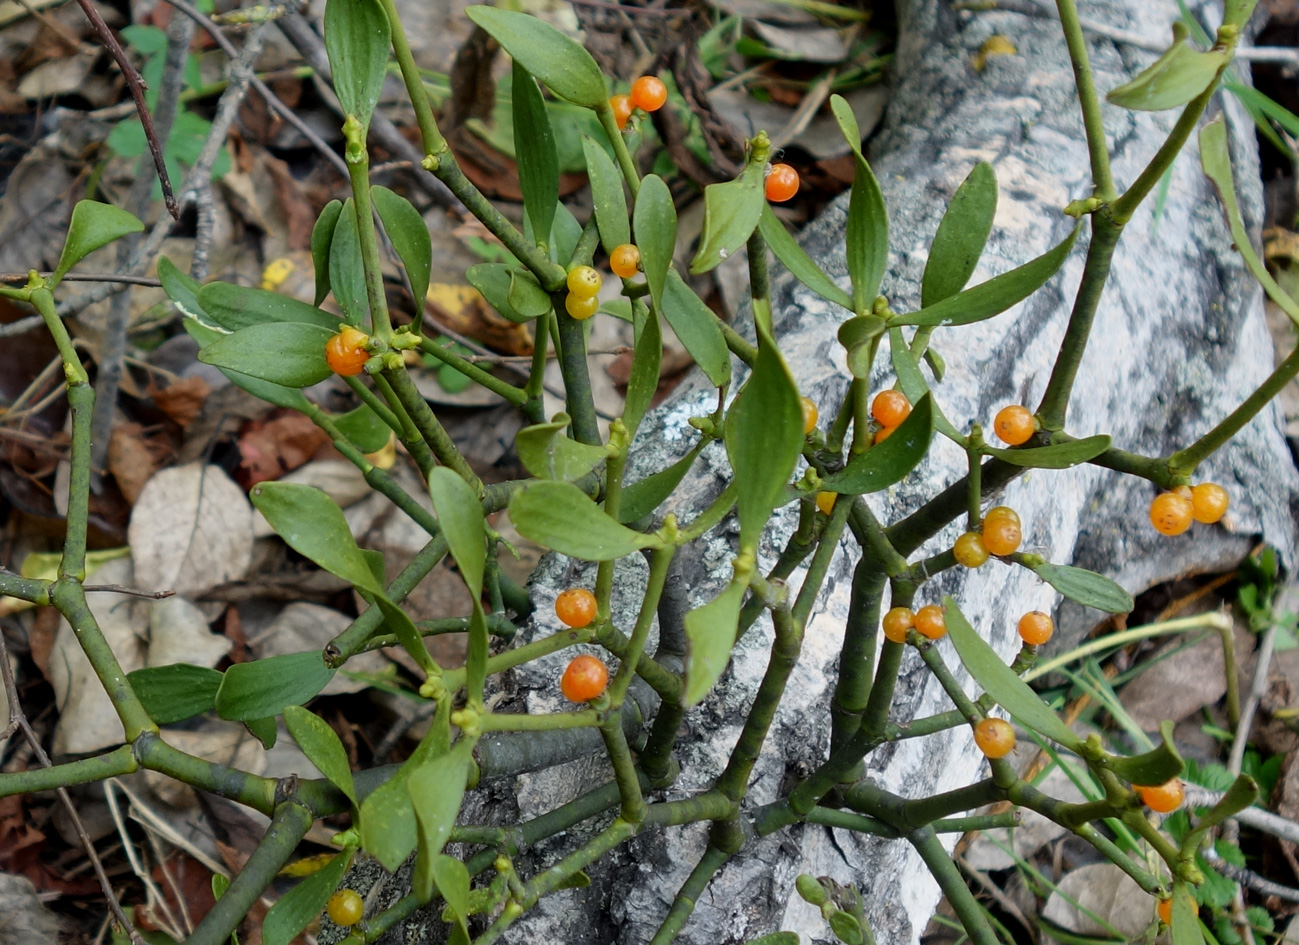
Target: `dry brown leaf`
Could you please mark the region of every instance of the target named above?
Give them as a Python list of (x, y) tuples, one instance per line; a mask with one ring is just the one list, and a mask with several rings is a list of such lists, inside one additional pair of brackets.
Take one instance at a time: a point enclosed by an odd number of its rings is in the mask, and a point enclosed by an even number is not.
[(144, 487), (159, 465), (143, 434), (143, 427), (137, 423), (123, 423), (115, 426), (112, 431), (108, 455), (108, 468), (128, 504), (134, 505)]
[(155, 404), (172, 420), (182, 427), (187, 427), (201, 412), (212, 389), (203, 377), (195, 375), (177, 380), (164, 389), (153, 391), (152, 398)]
[(295, 411), (286, 411), (265, 421), (253, 421), (246, 425), (239, 438), (239, 449), (242, 457), (240, 482), (249, 488), (259, 482), (276, 479), (304, 464), (323, 449), (333, 447), (328, 436), (307, 417)]
[[(1093, 914), (1106, 922), (1127, 939), (1134, 941), (1150, 926), (1155, 916), (1155, 899), (1144, 891), (1116, 865), (1107, 862), (1088, 865), (1069, 872), (1061, 879), (1043, 909), (1043, 917), (1076, 934), (1086, 936), (1108, 937), (1113, 934), (1088, 914)], [(1056, 941), (1043, 934), (1043, 942)]]

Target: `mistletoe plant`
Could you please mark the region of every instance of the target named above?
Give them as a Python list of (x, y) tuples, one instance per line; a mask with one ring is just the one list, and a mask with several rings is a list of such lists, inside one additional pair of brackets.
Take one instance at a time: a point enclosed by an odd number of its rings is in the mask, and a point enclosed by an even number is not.
[[(771, 186), (770, 141), (758, 133), (738, 178), (706, 188), (704, 232), (690, 272), (704, 273), (747, 246), (753, 319), (743, 332), (715, 317), (673, 266), (677, 218), (666, 182), (637, 170), (638, 123), (664, 100), (657, 79), (611, 101), (607, 79), (584, 48), (537, 18), (480, 5), (467, 13), (513, 57), (513, 121), (525, 215), (518, 229), (467, 180), (440, 133), (392, 0), (327, 0), (324, 35), (342, 108), (351, 199), (326, 205), (312, 232), (316, 305), (220, 282), (200, 286), (164, 258), (158, 272), (207, 361), (258, 398), (308, 415), (373, 486), (427, 531), (427, 545), (391, 583), (379, 555), (356, 546), (338, 506), (319, 489), (273, 481), (255, 485), (250, 499), (290, 547), (354, 587), (367, 606), (326, 648), (214, 669), (179, 664), (123, 673), (85, 601), (85, 569), (92, 385), (53, 302), (63, 275), (87, 253), (142, 226), (132, 215), (97, 202), (79, 203), (56, 271), (0, 293), (36, 307), (62, 353), (73, 422), (66, 542), (56, 578), (39, 581), (0, 571), (0, 592), (56, 608), (66, 617), (119, 715), (126, 743), (111, 752), (42, 769), (0, 774), (0, 796), (78, 784), (149, 768), (270, 815), (266, 837), (188, 940), (195, 945), (226, 941), (317, 819), (351, 812), (339, 855), (276, 902), (263, 923), (267, 945), (284, 945), (323, 911), (351, 929), (349, 943), (371, 942), (415, 910), (440, 902), (451, 942), (493, 943), (542, 896), (584, 880), (583, 869), (641, 832), (709, 822), (711, 841), (652, 940), (672, 942), (715, 872), (753, 838), (811, 821), (913, 844), (978, 945), (996, 938), (939, 839), (939, 833), (1013, 823), (1013, 815), (957, 816), (997, 800), (1029, 808), (1069, 828), (1156, 897), (1177, 945), (1202, 941), (1191, 886), (1202, 881), (1195, 854), (1213, 827), (1254, 801), (1257, 786), (1244, 775), (1176, 844), (1145, 813), (1177, 806), (1183, 763), (1170, 740), (1138, 757), (1113, 756), (1095, 736), (1080, 738), (1020, 679), (1053, 629), (1045, 613), (1024, 616), (1022, 650), (1008, 666), (968, 623), (954, 599), (911, 611), (918, 589), (948, 568), (979, 568), (992, 556), (1033, 571), (1067, 598), (1117, 614), (1132, 609), (1130, 595), (1103, 576), (1020, 552), (1019, 516), (1005, 507), (984, 511), (984, 497), (1023, 471), (1093, 463), (1149, 480), (1163, 490), (1151, 515), (1168, 533), (1221, 516), (1227, 495), (1209, 483), (1190, 488), (1197, 465), (1238, 431), (1299, 371), (1299, 350), (1219, 425), (1171, 456), (1147, 457), (1113, 448), (1109, 436), (1070, 437), (1065, 411), (1120, 234), (1198, 126), (1255, 0), (1229, 0), (1213, 48), (1195, 50), (1180, 33), (1166, 55), (1108, 99), (1128, 109), (1182, 109), (1170, 135), (1130, 187), (1117, 192), (1075, 0), (1056, 2), (1076, 74), (1094, 182), (1093, 195), (1064, 209), (1079, 222), (1063, 243), (1018, 268), (966, 289), (990, 232), (998, 193), (991, 166), (977, 164), (956, 193), (932, 241), (917, 311), (896, 313), (879, 293), (889, 247), (887, 210), (847, 103), (831, 101), (856, 162), (845, 244), (849, 292), (814, 265), (767, 205), (792, 191), (784, 168)], [(376, 213), (419, 301), (429, 287), (431, 244), (418, 211), (397, 193), (371, 184), (366, 132), (392, 55), (407, 85), (430, 171), (512, 252), (515, 262), (474, 265), (466, 277), (505, 318), (532, 325), (536, 349), (526, 384), (515, 387), (425, 335), (419, 320), (394, 326), (382, 282)], [(1042, 287), (1060, 267), (1087, 228), (1086, 266), (1046, 392), (1035, 410), (1013, 404), (997, 421), (998, 448), (945, 417), (922, 365), (941, 378), (931, 336), (1003, 313)], [(745, 803), (751, 774), (799, 653), (806, 624), (832, 559), (846, 535), (860, 548), (822, 763), (764, 807)], [(356, 653), (394, 644), (405, 648), (424, 672), (420, 695), (436, 704), (428, 732), (403, 765), (353, 772), (338, 736), (305, 706)], [(524, 732), (561, 761), (576, 729), (596, 729), (614, 779), (539, 817), (507, 828), (459, 822), (462, 800), (483, 770), (505, 771), (488, 733)], [(775, 627), (769, 663), (726, 767), (707, 790), (675, 801), (652, 800), (678, 773), (672, 747), (686, 712), (708, 700), (738, 638), (765, 612)], [(475, 474), (407, 373), (404, 352), (420, 351), (451, 366), (524, 412), (517, 452), (532, 478), (487, 486)], [(774, 334), (768, 281), (769, 252), (806, 286), (845, 311), (838, 335), (854, 380), (827, 429), (800, 396)], [(636, 482), (625, 482), (628, 452), (659, 383), (664, 319), (719, 391), (717, 410), (694, 421), (699, 443), (682, 460)], [(561, 632), (493, 653), (492, 633), (507, 639), (527, 599), (494, 566), (500, 541), (485, 517), (506, 507), (520, 534), (560, 554), (598, 564), (594, 586), (560, 596)], [(989, 778), (935, 797), (903, 798), (861, 778), (862, 760), (880, 745), (968, 725), (992, 766)], [(160, 727), (210, 711), (273, 742), (277, 715), (325, 778), (273, 780), (198, 758), (172, 747)], [(740, 529), (727, 586), (662, 634), (683, 639), (683, 671), (645, 651), (674, 555), (734, 512)], [(486, 698), (492, 676), (579, 644), (597, 644), (618, 662), (614, 674), (590, 655), (574, 660), (561, 685), (580, 709), (544, 715), (491, 711)], [(1066, 804), (1024, 782), (1005, 758), (1015, 734), (995, 710), (1082, 758), (1105, 788), (1100, 800)], [(635, 349), (625, 408), (602, 440), (587, 373), (585, 320), (596, 312), (632, 323)], [(582, 139), (594, 202), (592, 218), (580, 222), (558, 199), (558, 161), (542, 89), (595, 113), (605, 137)], [(969, 475), (898, 522), (880, 522), (862, 497), (907, 478), (939, 433), (969, 456)], [(1199, 131), (1204, 170), (1218, 187), (1236, 245), (1268, 294), (1299, 324), (1299, 306), (1274, 283), (1251, 248), (1234, 195), (1222, 122)], [(710, 507), (688, 522), (657, 513), (708, 443), (721, 442), (734, 476)], [(952, 700), (953, 710), (898, 726), (888, 716), (905, 648), (913, 646)], [(449, 554), (473, 600), (467, 615), (417, 623), (402, 609), (403, 598)], [(412, 892), (370, 916), (355, 891), (337, 888), (359, 850), (393, 871), (415, 854)], [(871, 940), (859, 894), (804, 876), (797, 887), (846, 943)], [(641, 553), (649, 559), (648, 580), (632, 627), (614, 626), (610, 605), (616, 560)], [(603, 825), (549, 870), (523, 877), (512, 860), (521, 848), (589, 821)], [(433, 512), (366, 457), (395, 434), (421, 472)], [(770, 571), (759, 570), (758, 548), (775, 508), (797, 502), (800, 522)], [(301, 389), (341, 374), (360, 404), (344, 415), (326, 413)], [(438, 666), (421, 638), (452, 629), (468, 635), (464, 668)], [(553, 347), (565, 378), (566, 412), (547, 421), (542, 409), (542, 374)], [(963, 515), (968, 527), (953, 549), (916, 561), (921, 544)], [(983, 694), (970, 699), (932, 641), (946, 635)], [(885, 337), (897, 387), (871, 395), (870, 374)], [(598, 251), (610, 254), (622, 299), (599, 303)], [(659, 697), (656, 712), (639, 721), (628, 691), (636, 675)], [(797, 593), (784, 580), (807, 562)], [(793, 933), (774, 931), (764, 942), (793, 943)], [(1120, 822), (1117, 842), (1096, 824)], [(341, 317), (318, 307), (331, 294)]]

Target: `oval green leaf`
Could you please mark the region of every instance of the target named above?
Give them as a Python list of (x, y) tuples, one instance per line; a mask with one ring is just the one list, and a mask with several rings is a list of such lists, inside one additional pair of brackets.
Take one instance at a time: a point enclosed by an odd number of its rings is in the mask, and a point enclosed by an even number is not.
[(926, 394), (914, 407), (905, 421), (884, 441), (853, 457), (845, 468), (825, 479), (823, 485), (826, 490), (848, 495), (864, 495), (882, 490), (898, 482), (913, 470), (927, 453), (934, 429), (934, 416), (932, 395)]
[(590, 561), (614, 560), (642, 549), (662, 547), (662, 542), (657, 537), (636, 532), (616, 522), (579, 489), (570, 483), (542, 481), (527, 485), (514, 494), (509, 505), (511, 521), (523, 536), (568, 556)]
[(886, 331), (886, 323), (882, 317), (872, 314), (863, 314), (851, 318), (842, 323), (837, 332), (837, 338), (847, 353), (847, 365), (854, 378), (866, 380), (871, 369), (873, 341)]
[(987, 319), (1005, 311), (1032, 294), (1054, 275), (1064, 263), (1077, 238), (1080, 227), (1076, 225), (1068, 237), (1054, 248), (1023, 265), (916, 312), (892, 317), (890, 325), (914, 325), (951, 326), (968, 324)]
[(1071, 750), (1077, 750), (1083, 742), (1028, 685), (1008, 667), (991, 647), (968, 623), (952, 598), (944, 594), (944, 607), (949, 636), (964, 666), (978, 684), (1000, 705), (1025, 726)]
[(1174, 883), (1171, 931), (1172, 945), (1204, 945), (1204, 938), (1200, 927), (1199, 908), (1189, 888), (1185, 883)]
[(674, 269), (667, 272), (658, 308), (695, 362), (714, 385), (719, 387), (727, 383), (731, 376), (730, 353), (715, 315)]
[(198, 300), (201, 284), (182, 271), (167, 256), (160, 256), (157, 263), (157, 274), (164, 290), (182, 315), (203, 322), (211, 322), (210, 317), (206, 314)]
[(706, 186), (704, 194), (705, 202), (705, 214), (699, 249), (690, 265), (690, 272), (697, 275), (710, 271), (724, 261), (745, 244), (757, 227), (766, 201), (764, 191), (765, 162), (761, 164), (751, 161), (736, 179)]
[(150, 716), (157, 724), (164, 725), (189, 719), (213, 708), (216, 695), (224, 675), (215, 669), (183, 663), (136, 669), (127, 675), (128, 681)]
[(587, 108), (595, 108), (605, 103), (608, 94), (605, 80), (597, 64), (584, 47), (549, 24), (533, 16), (488, 6), (469, 6), (465, 14), (501, 44), (509, 55), (560, 97)]
[(373, 453), (382, 449), (389, 441), (392, 431), (369, 406), (362, 404), (347, 413), (334, 417), (333, 421), (338, 430), (354, 445), (364, 453)]
[(354, 806), (357, 799), (353, 777), (346, 751), (337, 734), (322, 718), (298, 705), (288, 705), (283, 708), (283, 717), (290, 734), (306, 756), (327, 779), (347, 796)]
[(84, 257), (126, 235), (143, 231), (145, 225), (131, 213), (108, 204), (90, 200), (81, 200), (74, 206), (63, 248), (57, 265), (49, 280), (50, 287), (55, 286), (72, 267)]
[(1099, 435), (1041, 447), (1034, 447), (1023, 449), (1005, 449), (988, 447), (981, 450), (1010, 464), (1026, 468), (1064, 469), (1090, 461), (1110, 448), (1111, 440), (1109, 436)]
[(324, 39), (335, 90), (345, 114), (356, 117), (367, 128), (378, 101), (385, 77), (391, 40), (391, 27), (379, 0), (327, 0), (324, 16)]
[(353, 851), (349, 849), (338, 854), (327, 865), (305, 879), (278, 899), (264, 917), (262, 929), (262, 939), (265, 945), (289, 945), (322, 911), (342, 880), (353, 858)]
[(582, 135), (582, 145), (591, 187), (593, 208), (603, 247), (609, 253), (618, 246), (632, 242), (623, 178), (607, 151), (593, 137)]
[(687, 613), (684, 619), (687, 643), (682, 704), (688, 709), (700, 703), (716, 683), (725, 669), (736, 639), (740, 609), (747, 585), (733, 578), (730, 584), (712, 601)]
[(636, 324), (632, 363), (622, 418), (628, 433), (629, 442), (634, 438), (639, 425), (657, 393), (660, 376), (662, 356), (662, 336), (658, 312), (652, 309), (647, 311), (639, 302), (638, 307), (644, 316)]
[(197, 291), (197, 303), (210, 320), (231, 333), (254, 325), (273, 323), (287, 323), (310, 324), (335, 332), (343, 325), (337, 316), (293, 298), (270, 291), (222, 282), (214, 282), (203, 286)]
[(525, 468), (536, 478), (572, 482), (588, 474), (607, 458), (607, 451), (602, 447), (576, 442), (564, 434), (571, 422), (567, 414), (559, 412), (551, 422), (525, 427), (516, 434), (516, 451)]
[(339, 200), (335, 199), (328, 202), (322, 209), (312, 230), (310, 244), (314, 270), (314, 283), (315, 287), (314, 304), (318, 307), (331, 291), (329, 271), (330, 249), (335, 229), (344, 204)]
[(412, 291), (414, 305), (418, 308), (423, 305), (430, 281), (432, 246), (430, 234), (419, 212), (407, 199), (384, 187), (376, 185), (371, 187), (372, 200), (390, 240), (406, 271)]
[(214, 705), (220, 717), (227, 720), (250, 721), (270, 718), (281, 713), (286, 706), (304, 704), (318, 694), (332, 679), (335, 671), (326, 666), (319, 650), (282, 655), (234, 665), (227, 669), (214, 700)]
[(384, 591), (355, 542), (341, 510), (329, 496), (319, 489), (307, 485), (275, 481), (259, 483), (250, 491), (250, 499), (275, 531), (291, 547), (326, 571), (351, 583), (360, 589), (381, 595)]
[(624, 488), (619, 509), (619, 520), (626, 524), (635, 522), (654, 511), (676, 489), (699, 454), (710, 440), (701, 439), (686, 455), (669, 466)]
[(888, 262), (888, 216), (880, 186), (872, 170), (858, 150), (855, 154), (856, 169), (850, 197), (845, 239), (846, 243), (847, 267), (853, 286), (854, 310), (858, 312), (870, 311), (878, 294)]
[(550, 311), (552, 304), (551, 297), (546, 293), (532, 273), (524, 270), (512, 269), (510, 273), (510, 281), (507, 296), (509, 306), (526, 320), (536, 318)]
[(1097, 573), (1082, 568), (1047, 563), (1032, 568), (1036, 574), (1067, 598), (1085, 606), (1112, 613), (1130, 613), (1135, 606), (1131, 595), (1113, 581)]
[(1156, 61), (1130, 81), (1108, 93), (1107, 100), (1112, 104), (1132, 110), (1157, 111), (1180, 107), (1205, 91), (1216, 79), (1220, 71), (1230, 60), (1230, 53), (1226, 50), (1199, 51), (1187, 45), (1188, 31), (1184, 24), (1175, 21), (1173, 44)]
[(289, 388), (309, 387), (326, 379), (333, 373), (326, 361), (325, 346), (335, 332), (315, 325), (302, 323), (270, 323), (250, 326), (218, 339), (199, 351), (200, 361)]
[(447, 905), (444, 915), (449, 912), (452, 918), (452, 931), (447, 940), (447, 945), (469, 945), (470, 939), (467, 924), (471, 892), (468, 868), (459, 860), (446, 855), (439, 855), (433, 859), (430, 867), (435, 885)]
[(530, 320), (515, 309), (509, 301), (512, 279), (513, 268), (505, 264), (495, 263), (484, 263), (469, 267), (465, 274), (467, 280), (499, 314), (512, 322), (523, 323)]
[(971, 277), (983, 252), (993, 224), (998, 196), (997, 180), (992, 166), (986, 162), (978, 162), (958, 188), (946, 210), (932, 242), (922, 278), (921, 297), (922, 307), (933, 305), (960, 292)]
[(633, 228), (652, 300), (656, 308), (661, 308), (661, 300), (667, 275), (672, 266), (677, 226), (677, 217), (670, 190), (659, 176), (651, 174), (643, 178), (637, 194), (633, 211)]
[(434, 468), (429, 477), (429, 489), (433, 504), (451, 553), (474, 599), (481, 596), (486, 553), (486, 532), (482, 510), (474, 490), (456, 473), (444, 466)]
[(436, 886), (432, 868), (433, 860), (440, 855), (454, 825), (463, 799), (473, 745), (471, 741), (462, 738), (448, 753), (431, 760), (412, 771), (406, 779), (406, 786), (418, 826), (418, 854), (414, 892), (425, 903), (432, 898)]
[(329, 268), (331, 289), (347, 323), (356, 328), (364, 322), (369, 312), (369, 302), (361, 253), (355, 202), (350, 197), (344, 204), (343, 210), (335, 227), (331, 243)]
[(759, 221), (759, 230), (771, 251), (798, 281), (823, 298), (851, 311), (853, 307), (852, 298), (835, 284), (806, 253), (784, 226), (769, 205), (764, 203)]
[(535, 234), (550, 234), (559, 197), (559, 166), (554, 137), (543, 96), (534, 78), (516, 57), (513, 64), (512, 105), (514, 141), (524, 145), (515, 149), (520, 187), (523, 196), (525, 211), (529, 217)]

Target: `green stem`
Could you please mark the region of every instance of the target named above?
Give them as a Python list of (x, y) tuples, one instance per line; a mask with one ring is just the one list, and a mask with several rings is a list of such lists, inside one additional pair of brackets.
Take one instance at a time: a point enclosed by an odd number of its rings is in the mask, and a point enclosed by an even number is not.
[(752, 311), (755, 322), (768, 334), (773, 331), (770, 297), (770, 287), (766, 244), (759, 230), (755, 229), (747, 240), (747, 251)]
[(961, 923), (974, 945), (1000, 945), (992, 929), (982, 908), (975, 898), (950, 856), (943, 847), (932, 827), (923, 827), (907, 835), (907, 839), (917, 851), (939, 884)]
[(1057, 0), (1057, 6), (1068, 50), (1073, 67), (1090, 159), (1094, 194), (1101, 200), (1108, 203), (1115, 198), (1116, 192), (1112, 177), (1100, 102), (1090, 65), (1085, 35), (1078, 17), (1075, 0)]
[[(621, 420), (615, 420), (611, 423), (609, 448), (611, 453), (606, 462), (604, 512), (615, 521), (619, 521), (619, 517), (628, 443), (626, 429)], [(616, 564), (616, 560), (605, 560), (598, 563), (595, 591), (598, 607), (598, 620), (608, 621)]]
[(571, 418), (573, 437), (579, 442), (599, 446), (601, 440), (589, 374), (585, 333), (581, 322), (571, 317), (564, 308), (562, 300), (555, 308), (560, 342), (559, 348), (561, 373), (564, 381), (567, 409)]
[[(678, 703), (681, 695), (681, 678), (655, 659), (648, 656), (642, 652), (635, 665), (636, 673), (664, 700), (670, 704)], [(598, 642), (622, 661), (626, 662), (630, 644), (629, 638), (610, 623), (606, 622), (600, 625), (595, 637)]]
[(633, 674), (641, 658), (675, 551), (675, 545), (656, 549), (651, 554), (649, 578), (637, 620), (625, 653), (614, 678), (610, 685), (608, 693), (611, 705), (616, 708), (622, 705)]
[[(962, 477), (901, 521), (896, 522), (883, 533), (898, 555), (910, 555), (935, 534), (963, 513), (968, 499), (968, 477)], [(1023, 473), (1023, 469), (997, 459), (991, 459), (983, 464), (981, 474), (984, 491), (992, 492)]]
[(849, 609), (839, 661), (839, 671), (831, 706), (832, 727), (831, 744), (835, 749), (844, 743), (858, 728), (870, 694), (886, 576), (871, 555), (864, 552), (854, 571)]
[[(486, 675), (496, 674), (575, 645), (590, 642), (593, 636), (589, 628), (565, 630), (487, 658)], [(465, 683), (466, 671), (462, 666), (454, 669), (446, 670), (443, 677), (445, 686), (453, 693), (459, 690)], [(456, 618), (455, 622), (468, 624), (466, 618)], [(371, 639), (372, 644), (380, 638)]]
[(411, 418), (425, 441), (441, 463), (456, 472), (475, 492), (481, 499), (484, 493), (483, 483), (469, 465), (437, 418), (431, 408), (418, 391), (404, 366), (384, 370), (384, 376), (391, 385), (394, 393)]
[(500, 379), (452, 351), (426, 337), (421, 337), (419, 349), (459, 371), (481, 386), (495, 393), (516, 407), (524, 407), (529, 399), (528, 393)]
[[(367, 299), (370, 311), (371, 334), (386, 346), (391, 341), (393, 333), (385, 295), (369, 180), (369, 159), (359, 122), (349, 117), (343, 128), (348, 141), (345, 157), (352, 187), (359, 248), (365, 277)], [(348, 126), (356, 125), (355, 140)]]
[(836, 502), (826, 525), (820, 536), (817, 546), (791, 611), (793, 621), (800, 627), (804, 628), (819, 594), (827, 572), (835, 554), (852, 508), (852, 502)]
[(640, 177), (633, 158), (628, 149), (610, 104), (606, 101), (596, 106), (595, 110), (598, 118), (614, 151), (615, 156), (632, 195), (633, 203), (639, 192)]
[(0, 594), (17, 598), (35, 604), (49, 606), (49, 592), (52, 582), (47, 580), (23, 577), (12, 573), (0, 568)]
[(707, 887), (712, 878), (729, 858), (730, 854), (710, 844), (676, 895), (667, 915), (650, 941), (650, 945), (671, 945), (692, 913), (699, 897)]
[(524, 408), (530, 420), (535, 423), (544, 421), (544, 408), (542, 404), (545, 372), (549, 347), (549, 327), (553, 314), (548, 310), (536, 319), (533, 326), (534, 344), (533, 358), (528, 379), (524, 389), (528, 399)]
[(481, 716), (479, 722), (481, 730), (485, 732), (514, 731), (555, 731), (567, 729), (600, 727), (602, 723), (600, 713), (589, 708), (578, 712), (541, 714), (503, 713), (488, 713)]
[[(471, 618), (465, 617), (455, 617), (416, 621), (415, 626), (422, 636), (433, 636), (464, 632), (468, 630)], [(486, 614), (486, 622), (489, 633), (507, 640), (513, 639), (517, 633), (517, 626), (501, 613)], [(400, 642), (395, 634), (383, 634), (370, 637), (361, 648), (359, 652), (368, 652), (389, 647), (399, 646)], [(444, 681), (448, 682), (454, 670), (448, 670), (444, 676)], [(518, 651), (510, 650), (500, 656), (510, 655)]]
[(882, 648), (866, 708), (862, 717), (862, 729), (874, 737), (879, 737), (885, 728), (903, 654), (906, 645), (885, 640)]
[(419, 431), (400, 401), (388, 380), (381, 374), (377, 374), (372, 376), (375, 384), (389, 405), (394, 416), (398, 421), (398, 437), (411, 455), (426, 481), (436, 463), (429, 445), (421, 437)]
[(0, 773), (0, 797), (32, 793), (99, 781), (133, 772), (139, 767), (131, 745), (125, 745), (103, 755), (57, 765), (20, 771)]
[(134, 741), (134, 750), (140, 765), (150, 770), (159, 772), (198, 789), (229, 799), (268, 815), (275, 809), (277, 783), (275, 779), (259, 776), (191, 755), (169, 745), (151, 733), (145, 733)]
[(357, 376), (344, 376), (343, 380), (359, 399), (367, 406), (400, 438), (407, 432), (404, 426), (395, 413)]
[[(906, 801), (903, 807), (903, 817), (909, 826), (924, 826), (959, 812), (975, 809), (1004, 799), (1006, 793), (991, 779), (986, 779), (970, 785), (926, 798)], [(850, 790), (845, 798), (852, 796)]]
[(982, 488), (981, 479), (981, 457), (979, 449), (983, 444), (980, 427), (975, 425), (966, 441), (967, 460), (968, 464), (967, 485), (968, 494), (967, 503), (967, 531), (975, 531), (978, 527), (981, 517)]
[(752, 368), (757, 358), (757, 348), (740, 335), (729, 323), (714, 314), (714, 316), (729, 350), (746, 365)]
[(640, 824), (646, 816), (647, 806), (640, 785), (638, 773), (621, 722), (621, 710), (616, 707), (609, 710), (600, 728), (607, 755), (613, 770), (621, 801), (621, 819), (633, 824)]

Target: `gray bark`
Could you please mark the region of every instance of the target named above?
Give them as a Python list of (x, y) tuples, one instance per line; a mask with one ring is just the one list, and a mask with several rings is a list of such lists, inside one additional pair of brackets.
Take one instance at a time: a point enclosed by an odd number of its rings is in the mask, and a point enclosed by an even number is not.
[[(926, 249), (949, 197), (977, 160), (992, 161), (1002, 190), (994, 232), (975, 282), (1020, 264), (1062, 240), (1073, 223), (1059, 209), (1091, 193), (1087, 157), (1065, 44), (1054, 19), (1008, 12), (956, 13), (942, 0), (901, 1), (895, 97), (871, 156), (892, 217), (890, 269), (882, 289), (898, 312), (915, 308)], [(1260, 292), (1235, 255), (1218, 206), (1191, 146), (1177, 164), (1158, 228), (1148, 207), (1138, 214), (1123, 237), (1071, 405), (1068, 428), (1075, 435), (1110, 433), (1116, 446), (1160, 456), (1192, 441), (1236, 405), (1272, 368)], [(1096, 467), (1027, 474), (1009, 485), (1001, 498), (1023, 517), (1026, 550), (1104, 572), (1135, 593), (1181, 574), (1234, 566), (1260, 537), (1292, 560), (1299, 479), (1271, 408), (1201, 469), (1199, 478), (1225, 484), (1235, 503), (1225, 527), (1198, 526), (1180, 539), (1162, 539), (1147, 523), (1152, 486)], [(752, 843), (717, 874), (679, 939), (689, 945), (737, 943), (783, 928), (816, 943), (834, 940), (818, 913), (793, 894), (793, 879), (804, 871), (860, 886), (877, 939), (887, 945), (914, 943), (933, 911), (940, 891), (909, 846), (807, 825)], [(706, 843), (705, 826), (650, 831), (591, 869), (592, 886), (545, 899), (507, 933), (508, 942), (643, 943), (649, 939)], [(1083, 265), (1080, 245), (1055, 281), (1014, 312), (975, 326), (939, 331), (934, 342), (949, 366), (938, 397), (954, 424), (989, 423), (1000, 405), (1035, 404), (1045, 388)], [(749, 804), (773, 801), (796, 773), (821, 763), (828, 743), (828, 706), (848, 603), (854, 550), (845, 542), (809, 624), (803, 654), (753, 776)], [(947, 573), (921, 592), (920, 604), (951, 593), (973, 624), (1005, 655), (1017, 648), (1015, 617), (1031, 608), (1056, 611), (1059, 647), (1075, 642), (1098, 615), (1067, 605), (1028, 571), (993, 563), (975, 572)], [(742, 640), (716, 693), (688, 716), (677, 744), (682, 776), (663, 797), (682, 797), (707, 788), (723, 767), (767, 662), (771, 626), (762, 622)], [(780, 342), (804, 393), (819, 401), (824, 417), (839, 403), (848, 380), (834, 332), (845, 315), (782, 276), (774, 292)], [(965, 729), (884, 747), (868, 759), (870, 776), (885, 788), (913, 797), (949, 790), (979, 778), (984, 764)], [(469, 818), (505, 823), (538, 815), (609, 778), (600, 755), (552, 770), (492, 783), (472, 800)], [(695, 377), (647, 420), (633, 451), (631, 482), (684, 453), (694, 438), (686, 419), (709, 412), (716, 394)], [(964, 455), (938, 438), (930, 456), (911, 477), (870, 502), (881, 521), (893, 523), (965, 473)], [(1169, 129), (1176, 115), (1131, 113), (1105, 108), (1118, 186), (1131, 182)], [(730, 522), (681, 556), (691, 606), (710, 600), (728, 579), (735, 529)], [(1086, 16), (1150, 38), (1166, 38), (1178, 11), (1172, 1), (1097, 0), (1085, 5)], [(912, 651), (903, 665), (892, 717), (899, 721), (951, 707)], [(560, 708), (554, 684), (567, 653), (523, 667), (510, 682), (514, 699), (532, 712)], [(804, 245), (842, 284), (846, 194), (803, 234)], [(683, 519), (702, 508), (727, 481), (725, 453), (713, 446), (670, 503)], [(1234, 150), (1242, 204), (1252, 226), (1262, 215), (1252, 128), (1226, 103), (1234, 128)], [(1090, 43), (1099, 88), (1113, 89), (1154, 57), (1100, 40)], [(574, 564), (552, 557), (533, 582), (539, 616), (528, 637), (553, 632), (553, 595), (575, 579)], [(604, 825), (600, 821), (541, 844), (521, 860), (524, 876), (549, 865)], [(640, 560), (623, 565), (617, 621), (629, 628), (645, 570)], [(995, 33), (1010, 37), (1020, 54), (991, 58), (981, 73), (971, 66), (980, 45)], [(763, 550), (769, 564), (795, 524), (789, 507), (776, 515)], [(391, 941), (438, 941), (437, 922), (418, 921)], [(957, 523), (927, 543), (921, 555), (947, 548), (962, 528)], [(876, 385), (890, 383), (884, 357)]]

